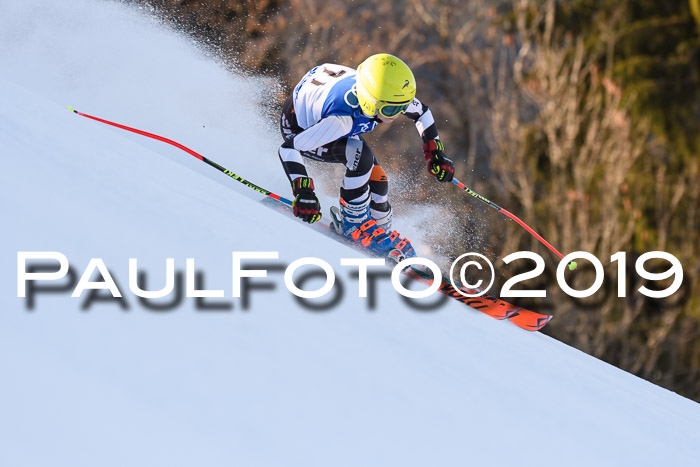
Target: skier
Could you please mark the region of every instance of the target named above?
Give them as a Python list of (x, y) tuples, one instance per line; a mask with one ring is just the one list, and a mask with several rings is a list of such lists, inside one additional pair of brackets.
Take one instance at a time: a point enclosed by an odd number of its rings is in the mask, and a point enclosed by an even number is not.
[(410, 242), (395, 231), (390, 232), (392, 221), (392, 209), (388, 199), (388, 184), (386, 175), (373, 152), (361, 135), (372, 130), (380, 123), (389, 123), (402, 114), (413, 120), (423, 140), (423, 149), (428, 169), (440, 182), (451, 182), (454, 172), (454, 163), (445, 155), (431, 111), (415, 97), (416, 83), (410, 68), (397, 57), (387, 54), (375, 54), (366, 59), (356, 70), (345, 66), (327, 63), (313, 68), (299, 82), (283, 106), (281, 118), (281, 130), (284, 142), (279, 149), (279, 157), (292, 185), (294, 214), (310, 224), (321, 219), (321, 207), (314, 190), (313, 180), (309, 177), (303, 161), (304, 157), (319, 161), (345, 164), (346, 170), (340, 191), (340, 209), (332, 207), (333, 226), (340, 234), (361, 244), (376, 256), (388, 256), (398, 260), (416, 255)]

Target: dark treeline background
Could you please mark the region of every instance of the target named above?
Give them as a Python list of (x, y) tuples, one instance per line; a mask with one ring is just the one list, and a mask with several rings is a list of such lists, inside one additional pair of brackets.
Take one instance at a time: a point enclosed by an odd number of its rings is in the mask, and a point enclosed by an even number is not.
[[(276, 92), (276, 106), (309, 68), (326, 61), (356, 66), (371, 53), (395, 53), (413, 68), (418, 84), (418, 96), (432, 108), (448, 153), (457, 162), (457, 176), (471, 187), (521, 217), (561, 251), (585, 250), (596, 255), (605, 267), (605, 289), (589, 299), (574, 301), (560, 292), (553, 277), (558, 260), (512, 222), (456, 190), (441, 190), (445, 216), (458, 212), (465, 222), (446, 254), (456, 256), (486, 237), (477, 247), (497, 257), (519, 250), (536, 251), (546, 258), (549, 277), (523, 283), (529, 288), (547, 288), (547, 299), (518, 300), (518, 304), (552, 311), (556, 316), (545, 332), (586, 352), (679, 393), (700, 401), (700, 259), (700, 0), (540, 0), (385, 0), (381, 2), (366, 0), (129, 0), (197, 39), (235, 71), (276, 77), (282, 85)], [(436, 187), (426, 175), (419, 141), (411, 125), (394, 125), (369, 136), (391, 174), (401, 172), (414, 200), (434, 199)], [(680, 259), (686, 273), (682, 289), (668, 299), (648, 299), (636, 290), (645, 283), (635, 272), (634, 262), (643, 252), (665, 250)], [(627, 252), (627, 298), (617, 298), (618, 267), (609, 257), (619, 251)], [(567, 275), (575, 288), (586, 289), (594, 280), (590, 268), (580, 267), (577, 273)], [(668, 268), (668, 263), (649, 261), (647, 269), (660, 272)], [(672, 278), (660, 285), (646, 284), (653, 289), (669, 285)]]

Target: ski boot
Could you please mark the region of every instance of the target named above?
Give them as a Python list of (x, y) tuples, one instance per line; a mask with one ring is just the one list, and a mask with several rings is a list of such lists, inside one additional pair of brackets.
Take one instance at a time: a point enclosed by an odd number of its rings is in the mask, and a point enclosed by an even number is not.
[[(405, 238), (401, 238), (399, 232), (393, 231), (389, 233), (370, 217), (370, 201), (369, 196), (365, 201), (358, 203), (351, 203), (340, 200), (341, 208), (331, 207), (332, 226), (338, 234), (367, 249), (372, 255), (390, 258), (398, 263), (404, 259), (417, 256), (409, 240)], [(385, 225), (391, 225), (391, 212), (379, 220)]]

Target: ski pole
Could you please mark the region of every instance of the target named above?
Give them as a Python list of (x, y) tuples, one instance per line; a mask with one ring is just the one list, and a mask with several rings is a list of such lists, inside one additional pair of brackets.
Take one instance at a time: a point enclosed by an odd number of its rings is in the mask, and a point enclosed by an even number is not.
[[(455, 178), (453, 178), (452, 182), (470, 195), (476, 198), (510, 218), (516, 222), (563, 260), (563, 255), (555, 248), (523, 221), (513, 214), (506, 210), (479, 194), (475, 192)], [(578, 264), (574, 261), (568, 263), (569, 270), (574, 270)]]
[(293, 202), (278, 195), (258, 186), (196, 152), (179, 143), (164, 137), (133, 128), (113, 122), (80, 112), (70, 107), (67, 108), (76, 114), (84, 117), (128, 131), (161, 141), (174, 146), (184, 151), (232, 178), (237, 181), (254, 190), (272, 198), (278, 200), (291, 207)]

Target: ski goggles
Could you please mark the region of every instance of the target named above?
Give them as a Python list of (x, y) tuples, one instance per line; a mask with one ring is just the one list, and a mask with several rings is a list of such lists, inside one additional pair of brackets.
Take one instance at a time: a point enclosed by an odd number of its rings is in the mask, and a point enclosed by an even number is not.
[(388, 102), (378, 101), (377, 106), (378, 112), (384, 117), (389, 118), (397, 116), (397, 115), (406, 111), (411, 102), (403, 103)]

